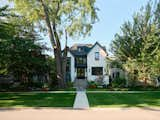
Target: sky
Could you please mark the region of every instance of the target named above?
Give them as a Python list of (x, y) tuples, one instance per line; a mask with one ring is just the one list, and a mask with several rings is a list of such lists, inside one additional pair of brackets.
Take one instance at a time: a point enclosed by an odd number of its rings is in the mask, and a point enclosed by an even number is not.
[[(113, 39), (115, 34), (120, 32), (120, 27), (124, 22), (128, 20), (132, 20), (133, 13), (139, 11), (140, 8), (145, 5), (150, 0), (96, 0), (96, 4), (95, 4), (99, 9), (98, 14), (99, 20), (95, 25), (94, 23), (93, 28), (90, 36), (86, 36), (85, 38), (77, 39), (69, 39), (68, 42), (68, 46), (71, 46), (76, 43), (80, 43), (85, 44), (90, 43), (88, 44), (93, 44), (97, 41), (104, 46), (106, 46), (106, 48), (109, 52), (110, 46), (110, 44)], [(47, 45), (47, 46), (51, 47), (48, 37), (44, 37), (44, 41)], [(6, 3), (5, 0), (0, 0), (0, 4), (2, 5)], [(62, 49), (64, 46), (64, 41), (63, 39), (61, 40), (62, 44)]]

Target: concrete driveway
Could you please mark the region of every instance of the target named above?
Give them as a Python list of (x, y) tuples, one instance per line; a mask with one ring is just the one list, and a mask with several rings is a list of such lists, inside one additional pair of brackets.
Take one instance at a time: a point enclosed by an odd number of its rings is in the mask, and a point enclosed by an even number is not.
[(85, 110), (75, 110), (71, 109), (49, 108), (24, 108), (22, 109), (1, 109), (0, 112), (0, 120), (160, 120), (160, 109), (146, 108), (103, 108), (96, 108)]

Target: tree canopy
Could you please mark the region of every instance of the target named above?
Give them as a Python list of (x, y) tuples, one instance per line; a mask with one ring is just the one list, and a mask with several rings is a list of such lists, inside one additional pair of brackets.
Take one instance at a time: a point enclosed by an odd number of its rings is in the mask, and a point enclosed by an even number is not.
[(47, 67), (45, 61), (45, 57), (46, 56), (42, 55), (42, 51), (46, 49), (46, 47), (37, 43), (41, 38), (40, 37), (34, 30), (31, 25), (26, 22), (26, 24), (24, 24), (23, 19), (23, 17), (18, 16), (14, 15), (14, 16), (11, 15), (7, 6), (0, 8), (0, 75), (10, 74), (14, 75), (14, 77), (22, 82), (24, 82), (23, 75), (27, 80), (29, 76), (29, 75), (41, 73), (45, 73)]
[[(69, 36), (76, 36), (87, 35), (90, 31), (92, 27), (92, 25), (96, 22), (97, 18), (96, 10), (99, 9), (95, 7), (95, 0), (45, 0), (44, 3), (47, 8), (48, 16), (51, 24), (53, 25), (55, 24), (59, 36), (63, 34), (65, 34), (65, 30), (66, 30)], [(15, 11), (22, 15), (26, 18), (26, 20), (33, 22), (41, 28), (41, 30), (45, 30), (47, 29), (45, 23), (45, 16), (46, 18), (45, 12), (42, 5), (41, 0), (11, 0), (9, 1), (14, 1)]]
[(128, 21), (124, 23), (121, 27), (121, 33), (117, 33), (111, 45), (111, 49), (115, 56), (119, 58), (120, 60), (124, 62), (124, 66), (127, 70), (129, 72), (134, 74), (136, 70), (138, 72), (137, 77), (145, 82), (152, 79), (152, 77), (158, 76), (160, 72), (160, 25), (159, 27), (160, 23), (159, 17), (160, 13), (160, 1), (155, 3), (150, 2), (138, 12), (134, 14), (133, 19), (132, 21)]

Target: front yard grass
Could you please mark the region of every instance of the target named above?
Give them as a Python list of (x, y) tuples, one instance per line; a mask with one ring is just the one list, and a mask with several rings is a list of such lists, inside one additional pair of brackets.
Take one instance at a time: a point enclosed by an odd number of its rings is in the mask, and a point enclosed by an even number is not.
[(87, 93), (88, 99), (91, 107), (150, 107), (148, 106), (153, 107), (160, 107), (160, 92), (146, 92), (144, 93)]
[(72, 107), (74, 102), (75, 94), (73, 93), (0, 93), (0, 107)]

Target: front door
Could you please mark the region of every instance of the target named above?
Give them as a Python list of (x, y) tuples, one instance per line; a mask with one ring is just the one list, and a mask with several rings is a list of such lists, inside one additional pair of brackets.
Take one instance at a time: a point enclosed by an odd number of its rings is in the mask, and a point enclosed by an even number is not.
[(77, 68), (77, 78), (80, 79), (85, 79), (85, 68)]

